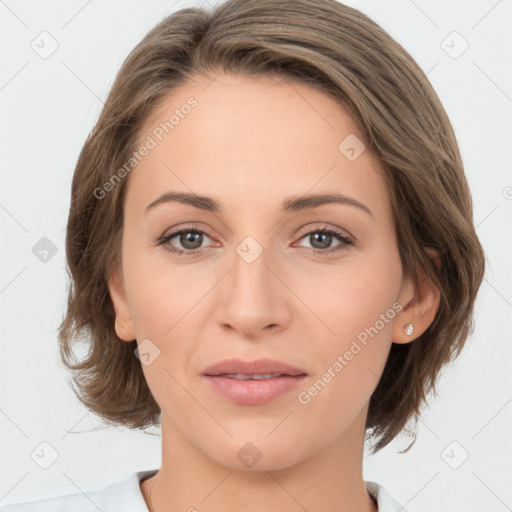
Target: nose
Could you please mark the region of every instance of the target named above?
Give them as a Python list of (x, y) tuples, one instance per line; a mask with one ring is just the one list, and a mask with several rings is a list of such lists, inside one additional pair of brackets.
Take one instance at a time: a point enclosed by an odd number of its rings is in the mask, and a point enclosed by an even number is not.
[(290, 291), (283, 282), (283, 274), (267, 255), (267, 251), (263, 250), (253, 262), (250, 258), (245, 258), (243, 252), (235, 254), (232, 267), (227, 276), (222, 280), (218, 306), (216, 310), (217, 320), (224, 330), (237, 332), (242, 338), (254, 340), (259, 339), (271, 332), (275, 334), (287, 328), (291, 318), (290, 299)]

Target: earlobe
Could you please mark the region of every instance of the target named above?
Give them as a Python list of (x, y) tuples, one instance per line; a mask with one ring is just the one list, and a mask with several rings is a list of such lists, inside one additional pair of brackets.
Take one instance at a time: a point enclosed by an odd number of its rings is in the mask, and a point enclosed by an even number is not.
[(114, 307), (115, 315), (115, 327), (116, 333), (121, 340), (126, 341), (133, 341), (136, 337), (131, 312), (127, 300), (123, 281), (120, 274), (119, 267), (110, 274), (108, 281), (108, 287), (110, 296)]
[[(433, 321), (437, 313), (440, 301), (440, 294), (439, 290), (427, 276), (423, 269), (419, 269), (420, 281), (416, 289), (413, 284), (409, 279), (403, 288), (399, 298), (399, 302), (406, 305), (397, 316), (393, 325), (392, 340), (394, 343), (403, 344), (408, 343), (416, 339), (427, 330)], [(438, 270), (440, 269), (441, 261), (439, 253), (432, 249), (426, 247), (426, 251), (433, 260)]]

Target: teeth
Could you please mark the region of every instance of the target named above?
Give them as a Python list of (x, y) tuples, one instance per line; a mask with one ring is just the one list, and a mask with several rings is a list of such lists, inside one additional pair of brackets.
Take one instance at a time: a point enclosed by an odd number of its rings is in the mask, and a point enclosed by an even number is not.
[(240, 380), (252, 380), (250, 379), (258, 380), (262, 380), (279, 377), (283, 374), (281, 374), (277, 373), (248, 375), (246, 374), (234, 373), (236, 374), (227, 374), (223, 375), (223, 376)]

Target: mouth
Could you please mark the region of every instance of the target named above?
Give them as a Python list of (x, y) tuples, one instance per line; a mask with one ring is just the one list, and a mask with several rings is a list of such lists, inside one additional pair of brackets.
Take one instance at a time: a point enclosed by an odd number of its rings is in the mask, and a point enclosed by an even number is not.
[(240, 359), (228, 359), (215, 364), (205, 369), (202, 374), (209, 376), (216, 376), (223, 375), (232, 378), (239, 378), (245, 380), (246, 377), (259, 379), (272, 378), (283, 376), (292, 376), (307, 375), (305, 371), (289, 364), (277, 360), (267, 359), (262, 359), (251, 361), (247, 361)]
[(289, 377), (292, 375), (276, 373), (262, 374), (248, 374), (234, 373), (232, 374), (209, 375), (207, 376), (214, 377), (223, 377), (232, 379), (243, 380), (264, 380), (273, 379), (281, 377)]
[(300, 369), (283, 362), (267, 359), (255, 361), (245, 361), (237, 359), (223, 361), (206, 369), (203, 373), (204, 378), (210, 383), (212, 389), (228, 400), (243, 405), (262, 405), (273, 401), (296, 388), (307, 378), (308, 374)]

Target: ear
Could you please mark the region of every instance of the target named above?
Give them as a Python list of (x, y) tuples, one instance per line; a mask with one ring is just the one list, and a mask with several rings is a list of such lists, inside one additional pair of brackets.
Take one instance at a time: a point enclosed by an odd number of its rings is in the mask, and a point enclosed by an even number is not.
[[(438, 309), (440, 300), (440, 293), (438, 289), (427, 276), (423, 269), (419, 269), (420, 279), (419, 286), (415, 289), (410, 279), (405, 282), (397, 301), (404, 306), (396, 317), (393, 325), (392, 336), (393, 343), (403, 344), (408, 343), (418, 338), (430, 326), (434, 319)], [(427, 253), (439, 270), (441, 266), (441, 259), (439, 253), (433, 249), (429, 248), (425, 248)], [(404, 328), (409, 323), (413, 324), (413, 331), (412, 335), (408, 335), (404, 332)]]
[(126, 341), (132, 341), (136, 339), (134, 326), (130, 309), (127, 300), (123, 281), (119, 267), (117, 267), (110, 275), (108, 279), (108, 288), (115, 312), (115, 327), (116, 333), (121, 340)]

